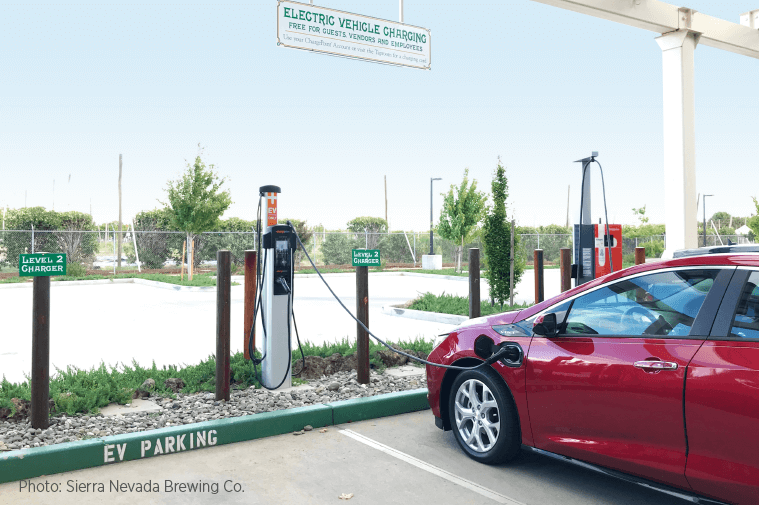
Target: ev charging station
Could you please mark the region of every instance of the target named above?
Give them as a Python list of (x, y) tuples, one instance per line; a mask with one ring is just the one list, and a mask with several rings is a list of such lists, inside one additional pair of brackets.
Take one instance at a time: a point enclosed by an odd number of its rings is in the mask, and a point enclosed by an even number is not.
[[(582, 181), (580, 223), (574, 226), (573, 235), (573, 242), (574, 262), (572, 266), (571, 275), (575, 280), (575, 285), (578, 286), (606, 274), (614, 271), (614, 264), (619, 270), (622, 266), (622, 238), (621, 225), (609, 225), (607, 216), (605, 225), (592, 223), (591, 208), (591, 184), (590, 165), (594, 162), (601, 166), (596, 159), (599, 153), (594, 151), (591, 156), (575, 162), (582, 163)], [(604, 189), (604, 209), (606, 214), (605, 187)], [(601, 167), (602, 185), (603, 183), (603, 171)]]
[(265, 214), (266, 224), (262, 238), (259, 233), (259, 245), (264, 251), (263, 279), (261, 280), (260, 301), (264, 337), (262, 365), (262, 383), (268, 390), (291, 387), (291, 327), (293, 296), (292, 292), (294, 268), (293, 253), (297, 243), (291, 225), (279, 225), (277, 219), (277, 202), (281, 189), (277, 186), (268, 185), (260, 187), (260, 197), (265, 199)]

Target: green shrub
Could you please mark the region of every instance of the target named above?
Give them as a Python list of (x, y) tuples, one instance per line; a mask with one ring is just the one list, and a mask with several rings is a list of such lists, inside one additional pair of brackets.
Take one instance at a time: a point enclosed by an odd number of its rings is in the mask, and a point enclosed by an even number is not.
[(78, 263), (69, 263), (66, 267), (66, 276), (80, 277), (84, 277), (86, 274), (86, 268), (84, 264)]
[(646, 257), (651, 258), (660, 258), (665, 249), (664, 240), (656, 240), (654, 241), (648, 242), (638, 245), (646, 248)]
[(352, 258), (352, 249), (357, 248), (362, 248), (366, 245), (363, 240), (358, 240), (341, 233), (339, 234), (328, 234), (321, 247), (321, 251), (324, 259), (324, 264), (328, 265), (332, 264), (337, 265), (351, 264)]
[[(431, 312), (458, 315), (469, 315), (469, 297), (451, 295), (444, 292), (440, 295), (435, 295), (428, 292), (414, 300), (408, 309)], [(493, 306), (488, 302), (481, 302), (481, 315), (483, 316), (495, 314), (511, 310), (519, 309), (528, 307), (529, 305), (516, 304), (512, 307), (504, 305), (497, 304)]]
[(413, 263), (414, 259), (405, 235), (402, 231), (395, 231), (380, 238), (378, 245), (380, 252), (380, 257), (383, 262), (398, 263)]
[[(9, 209), (6, 215), (6, 230), (24, 230), (23, 235), (16, 232), (5, 232), (3, 243), (3, 258), (0, 262), (0, 266), (18, 267), (19, 254), (34, 252), (63, 253), (67, 255), (67, 262), (86, 263), (93, 261), (98, 247), (97, 233), (75, 233), (77, 232), (95, 230), (95, 225), (90, 215), (75, 211), (65, 212), (49, 211), (42, 207), (34, 207), (19, 209)], [(34, 227), (34, 244), (32, 244), (32, 227)]]

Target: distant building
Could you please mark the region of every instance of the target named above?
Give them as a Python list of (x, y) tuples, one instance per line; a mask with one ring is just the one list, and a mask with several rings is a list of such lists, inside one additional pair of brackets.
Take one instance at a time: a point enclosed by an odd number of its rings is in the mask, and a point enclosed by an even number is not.
[(736, 234), (739, 235), (748, 235), (751, 230), (747, 225), (744, 225), (739, 228), (735, 230)]

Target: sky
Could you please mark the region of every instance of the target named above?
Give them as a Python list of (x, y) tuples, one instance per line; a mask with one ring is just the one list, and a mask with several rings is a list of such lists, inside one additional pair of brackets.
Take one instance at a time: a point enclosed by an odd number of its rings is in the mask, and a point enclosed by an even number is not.
[[(645, 206), (651, 222), (664, 222), (662, 128), (662, 61), (654, 33), (525, 0), (479, 1), (405, 0), (405, 22), (431, 29), (432, 63), (430, 71), (351, 60), (280, 47), (276, 43), (276, 1), (135, 3), (122, 0), (115, 2), (66, 2), (0, 3), (0, 206), (33, 206), (90, 212), (98, 223), (118, 218), (118, 159), (123, 155), (123, 209), (125, 221), (138, 212), (162, 206), (168, 181), (177, 178), (203, 145), (203, 159), (225, 177), (234, 203), (223, 216), (254, 219), (260, 185), (280, 185), (279, 214), (339, 230), (354, 216), (385, 216), (384, 179), (386, 175), (390, 228), (422, 231), (429, 228), (430, 178), (435, 177), (433, 208), (437, 224), (444, 190), (460, 182), (466, 168), (481, 190), (488, 192), (499, 155), (506, 169), (509, 185), (508, 210), (522, 226), (566, 223), (568, 186), (571, 220), (579, 214), (580, 168), (572, 162), (597, 151), (604, 168), (609, 220), (619, 223), (636, 223), (632, 208)], [(759, 138), (759, 60), (699, 45), (696, 51), (696, 192), (714, 194), (707, 202), (707, 215), (719, 210), (743, 216), (755, 212), (751, 196), (759, 196), (757, 142)], [(398, 19), (398, 0), (317, 0), (317, 5), (392, 20)], [(689, 8), (737, 23), (740, 14), (759, 7), (755, 0), (689, 0)], [(593, 176), (593, 216), (595, 220), (604, 212), (598, 177)]]

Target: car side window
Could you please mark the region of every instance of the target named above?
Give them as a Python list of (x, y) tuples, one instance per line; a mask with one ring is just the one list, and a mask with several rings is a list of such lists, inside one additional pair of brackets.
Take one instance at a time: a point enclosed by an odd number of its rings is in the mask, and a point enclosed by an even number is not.
[(567, 318), (564, 334), (586, 334), (639, 336), (650, 335), (673, 338), (688, 335), (699, 311), (718, 273), (718, 268), (661, 272), (632, 278), (611, 284), (575, 299)]
[(753, 272), (749, 277), (745, 285), (738, 303), (732, 327), (730, 336), (733, 337), (759, 340), (759, 272)]

